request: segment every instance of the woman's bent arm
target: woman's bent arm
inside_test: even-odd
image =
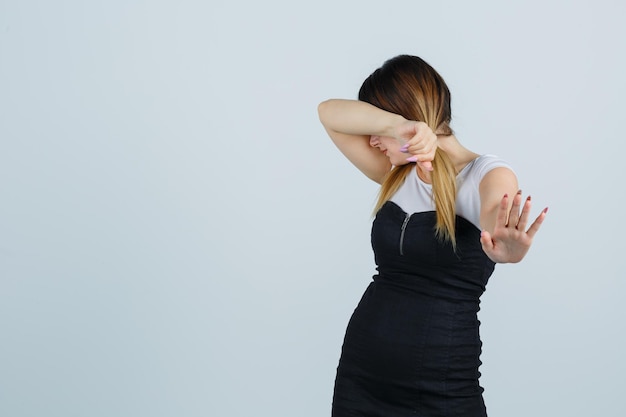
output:
[[[391,168],[390,160],[376,149],[370,146],[370,136],[374,135],[383,136],[392,136],[395,125],[400,124],[406,120],[401,116],[387,112],[367,103],[354,100],[333,99],[322,102],[317,108],[320,120],[330,137],[339,150],[361,171],[368,177],[376,182],[381,183]]]
[[[368,103],[355,100],[333,99],[322,102],[318,107],[320,121],[335,144],[344,155],[361,171],[368,177],[376,182],[381,183],[392,167],[388,157],[370,145],[370,136],[389,137],[409,142],[408,153],[417,156],[418,161],[428,169],[433,158],[436,148],[436,136],[428,126],[422,122],[410,121],[399,115],[385,111]]]

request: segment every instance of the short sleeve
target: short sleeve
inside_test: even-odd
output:
[[[479,186],[481,181],[487,173],[496,168],[504,167],[512,170],[511,166],[504,160],[494,155],[482,155],[476,159],[463,170],[457,180],[457,199],[456,204],[457,214],[472,222],[480,230],[480,208],[481,204],[479,190]]]
[[[497,156],[493,155],[483,155],[475,161],[475,165],[472,170],[475,174],[475,178],[478,183],[482,180],[487,173],[496,168],[504,167],[509,169],[515,173],[511,166],[505,161]]]

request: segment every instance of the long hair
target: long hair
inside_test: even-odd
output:
[[[358,98],[384,110],[400,115],[409,120],[421,121],[427,124],[432,130],[444,135],[449,135],[453,133],[449,125],[451,121],[451,99],[449,90],[443,79],[428,63],[416,56],[401,55],[388,60],[365,80],[360,89]],[[455,228],[456,180],[456,170],[448,155],[438,147],[433,161],[432,182],[433,196],[436,212],[436,220],[435,233],[438,238],[451,242],[456,248]],[[385,202],[389,200],[402,184],[408,175],[415,167],[414,163],[394,167],[388,174],[382,184],[375,210],[380,209]]]

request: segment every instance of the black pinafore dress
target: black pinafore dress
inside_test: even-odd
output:
[[[480,242],[480,230],[471,222],[460,216],[456,218],[457,249],[435,237],[436,212],[428,211],[409,214],[392,201],[388,201],[378,212],[373,223],[371,239],[378,271],[362,297],[348,324],[336,377],[332,411],[332,417],[486,417],[486,411],[479,382],[481,345],[478,319],[479,299],[495,266],[483,251]]]

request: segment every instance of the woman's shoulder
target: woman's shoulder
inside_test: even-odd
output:
[[[482,154],[477,157],[471,162],[468,165],[464,171],[467,171],[465,175],[471,177],[480,182],[485,175],[494,169],[499,168],[506,168],[514,173],[512,166],[505,160],[497,155],[489,154]]]

